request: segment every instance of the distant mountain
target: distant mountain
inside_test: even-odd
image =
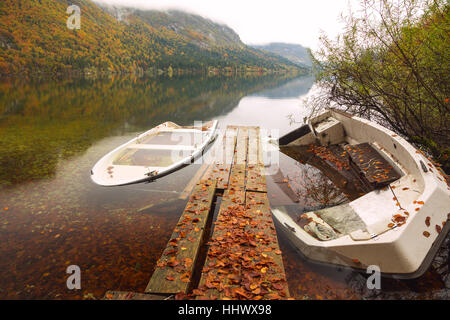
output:
[[[279,43],[271,43],[264,45],[253,45],[253,47],[259,49],[268,51],[276,54],[285,58],[298,65],[302,66],[312,67],[312,62],[308,51],[309,49],[297,44]]]
[[[34,73],[59,73],[76,72],[80,73],[115,72],[155,72],[159,73],[221,71],[281,72],[292,71],[298,72],[299,68],[292,62],[273,53],[245,45],[234,31],[228,27],[199,16],[179,11],[147,11],[130,8],[108,6],[87,0],[1,0],[0,5],[0,74]],[[81,30],[68,30],[66,23],[69,16],[66,12],[68,5],[78,5],[81,9]]]

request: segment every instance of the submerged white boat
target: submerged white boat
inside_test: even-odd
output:
[[[450,200],[450,189],[445,180],[443,173],[437,168],[419,151],[398,135],[375,123],[330,108],[325,112],[311,119],[307,126],[302,127],[279,139],[278,146],[284,153],[290,156],[296,152],[319,151],[324,160],[330,167],[339,168],[334,171],[345,183],[345,177],[352,170],[358,172],[361,184],[367,189],[359,196],[342,204],[324,209],[301,212],[299,205],[273,207],[272,211],[289,238],[302,254],[313,261],[365,270],[372,265],[378,266],[383,275],[399,278],[416,278],[426,271],[449,230]],[[339,152],[327,154],[326,148],[332,151],[338,148]]]
[[[172,122],[166,122],[159,125],[118,147],[107,154],[97,162],[91,171],[91,179],[97,184],[104,186],[116,186],[154,180],[175,171],[180,168],[193,162],[197,157],[201,155],[207,146],[213,142],[216,136],[218,121],[213,120],[200,127],[186,126],[180,126]]]

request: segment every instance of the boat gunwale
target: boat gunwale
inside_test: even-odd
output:
[[[169,121],[161,124],[139,135],[114,149],[105,155],[99,160],[97,162],[91,170],[91,180],[97,184],[105,187],[122,186],[136,183],[147,182],[155,180],[173,172],[174,171],[179,168],[190,163],[201,154],[208,145],[214,141],[218,124],[218,120],[212,120],[207,122],[204,126],[200,127],[202,130],[197,129],[194,127],[188,127],[188,128],[181,126]],[[164,169],[156,174],[149,176],[131,180],[122,181],[111,184],[107,184],[102,181],[95,180],[95,172],[101,167],[107,165],[110,158],[117,152],[125,148],[129,145],[133,144],[140,139],[149,135],[154,132],[161,132],[160,128],[165,130],[168,125],[174,125],[173,130],[167,130],[163,132],[172,132],[178,130],[190,130],[188,132],[193,132],[197,131],[202,132],[208,132],[206,140],[198,147],[195,150],[191,155],[186,157],[167,167],[163,167]],[[134,166],[137,167],[153,168],[149,166]],[[204,128],[209,128],[206,130],[202,129]]]

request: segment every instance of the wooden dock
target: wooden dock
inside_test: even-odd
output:
[[[259,127],[246,127],[228,126],[225,134],[221,136],[213,151],[215,161],[208,166],[202,165],[200,172],[193,177],[200,180],[196,183],[191,183],[192,192],[181,216],[148,284],[144,294],[108,292],[104,299],[128,299],[172,297],[192,299],[243,299],[247,300],[288,299],[289,295],[283,263],[267,195],[267,189],[264,170],[263,156]],[[212,224],[215,209],[214,203],[220,201],[216,220]]]

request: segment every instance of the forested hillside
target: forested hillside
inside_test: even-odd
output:
[[[265,45],[253,45],[254,48],[265,50],[273,53],[283,57],[298,65],[307,67],[308,68],[312,67],[312,61],[308,50],[309,49],[297,44],[281,43],[270,43]]]
[[[1,0],[0,5],[0,74],[75,73],[124,72],[185,72],[224,71],[231,72],[236,70],[258,72],[275,71],[280,72],[289,70],[298,72],[298,68],[291,62],[281,57],[247,46],[241,42],[238,35],[229,28],[198,16],[177,11],[163,12],[107,7],[102,7],[89,0]],[[71,4],[81,7],[81,27],[78,31],[68,29],[66,23],[69,16],[66,11]]]

